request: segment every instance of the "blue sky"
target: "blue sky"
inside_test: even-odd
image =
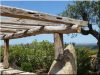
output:
[[[3,1],[0,3],[4,5],[11,6],[21,8],[32,10],[43,12],[52,14],[56,15],[60,13],[64,10],[65,10],[65,9],[69,3],[73,3],[70,1]],[[20,39],[16,39],[10,40],[10,44],[16,44],[25,43],[23,44],[27,43],[31,43],[33,40],[37,39],[38,41],[47,40],[51,42],[53,42],[53,35],[51,34],[44,34],[40,35],[34,36],[22,38]],[[78,34],[78,36],[74,38],[71,38],[71,36],[68,36],[66,33],[64,36],[64,42],[69,43],[74,42],[78,44],[85,44],[96,43],[97,41],[94,37],[90,35],[84,36],[80,34]],[[1,41],[0,44],[3,44],[3,41]]]

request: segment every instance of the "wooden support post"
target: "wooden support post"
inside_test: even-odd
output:
[[[57,33],[55,33],[54,36],[54,40],[55,52],[55,59],[57,60],[61,60],[63,56],[63,49],[64,51],[63,46],[63,34]]]
[[[5,39],[7,40],[4,40],[4,53],[3,64],[5,69],[9,68],[9,64],[8,60],[9,54],[9,39]]]

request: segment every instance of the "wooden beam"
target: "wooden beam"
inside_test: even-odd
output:
[[[73,29],[73,26],[59,25],[61,26],[34,26],[34,28],[27,30],[18,31],[18,32],[6,35],[3,37],[0,38],[3,39],[8,39],[21,38],[23,37],[35,35],[49,33],[60,33],[64,34],[73,33],[77,33],[79,29],[80,30],[81,29],[76,26],[75,25]]]
[[[15,26],[9,25],[11,26],[5,25],[4,24],[0,26],[2,30],[2,28],[14,29],[21,30],[25,30],[33,28],[33,26]]]
[[[55,33],[54,36],[54,40],[55,52],[55,59],[57,60],[61,60],[63,56],[63,50],[64,52],[63,43],[63,34],[57,33]]]
[[[24,20],[24,19],[19,22],[20,21],[16,22],[18,21],[14,22],[15,19],[9,19],[11,20],[7,19],[3,19],[5,20],[0,22],[1,26],[0,27],[2,28],[6,27],[7,28],[20,29],[30,29],[35,27],[36,26],[60,26],[61,24],[54,23],[46,22],[38,22],[36,21],[35,23],[34,19],[32,24],[29,24],[32,22],[29,20]],[[2,19],[1,18],[1,20],[2,20]],[[11,21],[12,21],[12,22],[11,23]]]
[[[19,18],[23,19],[21,18],[26,19],[28,19],[37,20],[51,22],[65,24],[71,24],[69,25],[77,24],[81,26],[86,26],[88,23],[89,22],[74,19],[64,17],[56,16],[51,15],[37,12],[35,11],[31,11],[23,9],[16,8],[12,7],[4,6],[0,6],[1,12],[0,10],[0,15],[3,16],[12,17]]]
[[[3,64],[5,69],[9,68],[9,61],[8,63],[9,55],[9,40],[7,39],[8,40],[4,40],[4,53]]]
[[[4,32],[15,33],[17,32],[17,29],[5,28],[0,28],[0,32]]]
[[[1,18],[0,24],[7,24],[16,25],[29,26],[50,26],[55,25],[53,26],[58,25],[59,25],[59,23],[55,23],[42,21],[34,20],[25,19],[11,18]]]

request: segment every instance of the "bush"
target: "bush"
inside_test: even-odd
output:
[[[21,66],[22,70],[26,71],[31,72],[33,71],[32,64],[28,62],[23,62],[22,64],[21,62]]]
[[[10,65],[15,68],[20,69],[26,71],[33,72],[37,72],[37,70],[45,69],[46,71],[44,72],[48,72],[49,69],[54,59],[54,45],[51,43],[47,41],[37,42],[36,40],[34,41],[30,44],[28,44],[22,45],[24,44],[10,46],[10,49],[9,54],[10,52],[9,59]],[[77,62],[78,70],[77,68],[78,74],[82,75],[89,74],[89,70],[92,70],[91,64],[91,60],[90,56],[95,54],[98,52],[95,50],[91,50],[90,48],[84,47],[78,47],[76,48],[77,58]],[[3,59],[3,47],[0,48],[1,55],[1,59]],[[66,43],[65,46],[67,45]]]
[[[1,46],[0,49],[0,62],[3,62],[3,46]]]
[[[77,73],[81,75],[86,75],[90,73],[88,72],[93,70],[93,69],[91,65],[91,57],[89,56],[96,54],[98,52],[93,50],[89,49],[91,48],[84,47],[80,47],[82,48],[76,48],[77,60],[77,65],[78,69],[77,67]]]
[[[11,65],[12,66],[16,66],[21,69],[27,71],[37,72],[35,71],[39,69],[44,69],[49,70],[50,67],[54,59],[54,48],[53,44],[47,41],[37,42],[36,40],[34,41],[30,44],[23,45],[23,44],[20,45],[10,46],[10,52],[9,61]]]

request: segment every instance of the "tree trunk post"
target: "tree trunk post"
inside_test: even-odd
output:
[[[5,39],[7,40],[4,40],[4,53],[3,64],[5,69],[9,68],[9,61],[8,63],[9,55],[9,39]]]
[[[57,33],[55,33],[54,36],[54,40],[55,52],[55,59],[57,60],[61,60],[63,56],[62,57],[64,49],[63,48],[63,34]]]

